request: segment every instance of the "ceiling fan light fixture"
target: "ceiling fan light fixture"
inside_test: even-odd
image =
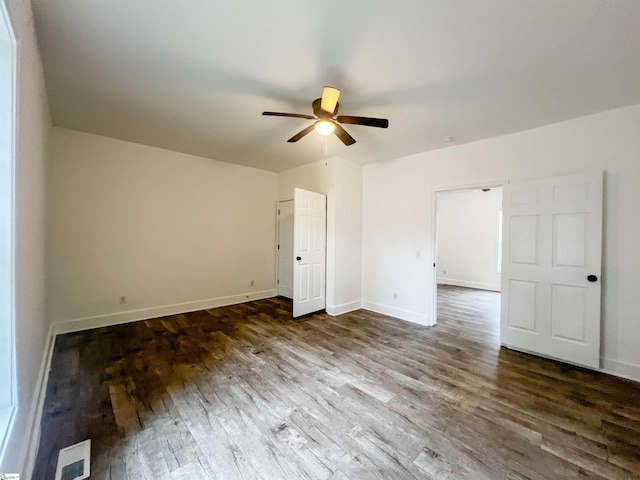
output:
[[[321,120],[316,122],[314,126],[316,131],[321,135],[325,136],[329,135],[334,132],[335,128],[334,122],[327,120]]]

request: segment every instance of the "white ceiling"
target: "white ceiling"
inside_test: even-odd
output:
[[[640,102],[640,1],[604,0],[424,0],[420,1],[358,0],[289,1],[279,0],[32,0],[54,125],[278,172],[322,158],[320,137],[314,132],[293,145],[285,140],[311,123],[307,120],[261,116],[262,110],[311,113],[311,100],[320,96],[323,84],[341,88],[341,114],[389,118],[389,130],[346,125],[358,143],[347,148],[333,135],[329,140],[328,153],[366,164],[447,146],[442,137],[453,136],[456,144],[495,136]]]

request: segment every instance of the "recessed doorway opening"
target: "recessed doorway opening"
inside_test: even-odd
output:
[[[435,231],[434,318],[438,323],[444,319],[491,336],[494,343],[499,344],[501,271],[502,265],[502,187],[493,186],[437,191],[435,195]]]

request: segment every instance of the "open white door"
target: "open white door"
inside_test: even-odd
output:
[[[294,237],[293,228],[293,200],[289,200],[279,202],[278,207],[278,259],[277,294],[286,298],[293,299],[293,241]]]
[[[326,305],[325,284],[326,254],[326,196],[321,194],[294,188],[294,253],[295,259],[293,263],[293,316],[297,317],[324,309]]]
[[[505,185],[503,192],[503,253],[501,327],[501,344],[512,348],[594,368],[599,368],[600,331],[602,212],[602,172],[590,174],[575,175],[515,184]]]

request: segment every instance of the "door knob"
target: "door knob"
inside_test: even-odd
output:
[[[598,279],[599,278],[595,275],[591,274],[587,276],[587,280],[590,282],[596,282]]]
[[[296,259],[298,261],[302,260],[303,259],[299,256],[297,256]]]

